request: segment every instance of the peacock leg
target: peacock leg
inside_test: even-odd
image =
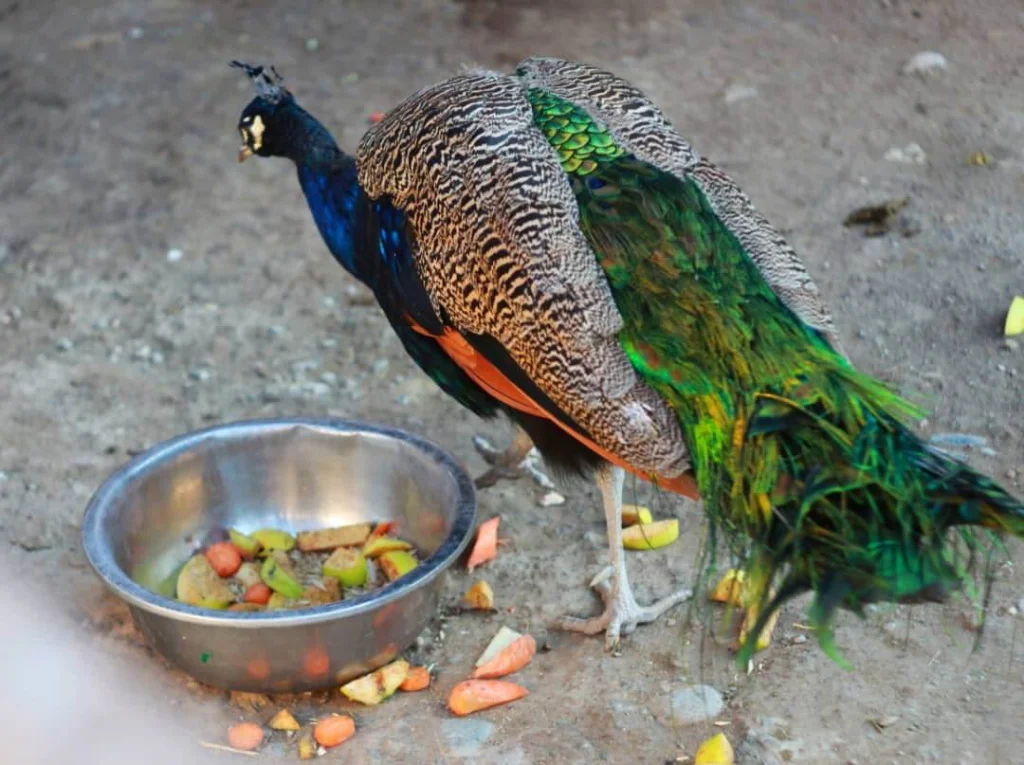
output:
[[[605,510],[609,550],[609,565],[591,580],[591,585],[600,595],[606,606],[601,615],[592,618],[562,617],[555,620],[551,626],[556,629],[594,635],[604,631],[606,648],[610,650],[616,647],[621,635],[628,635],[640,624],[652,622],[672,607],[692,597],[692,589],[682,589],[648,606],[641,606],[636,603],[628,581],[621,529],[621,510],[624,473],[620,467],[606,465],[599,472],[597,478]]]
[[[503,479],[515,480],[527,473],[539,487],[549,491],[554,491],[554,484],[542,468],[542,459],[526,432],[517,426],[515,436],[511,444],[504,450],[499,450],[482,436],[474,436],[474,446],[483,459],[492,467],[476,478],[474,482],[477,489],[491,486]]]

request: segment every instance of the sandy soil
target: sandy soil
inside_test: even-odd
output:
[[[845,345],[858,365],[902,386],[934,409],[925,432],[966,431],[986,435],[994,452],[969,454],[972,463],[1020,490],[1024,478],[1023,351],[1000,338],[1000,323],[1013,294],[1024,293],[1024,13],[1016,0],[677,2],[440,2],[83,1],[3,0],[0,9],[0,387],[0,547],[4,561],[44,588],[47,609],[71,621],[85,648],[115,662],[134,682],[61,682],[52,669],[92,664],[38,614],[38,631],[50,637],[2,652],[21,669],[0,696],[29,723],[67,732],[14,758],[19,762],[79,761],[80,752],[125,751],[113,729],[45,722],[55,699],[81,699],[65,713],[80,722],[98,709],[125,726],[138,725],[126,710],[144,708],[169,726],[188,724],[175,743],[221,739],[227,720],[264,718],[192,683],[147,651],[119,604],[104,593],[84,564],[76,529],[89,496],[112,468],[155,441],[213,422],[271,415],[334,413],[395,424],[428,435],[480,471],[470,440],[476,432],[505,437],[446,400],[406,358],[366,293],[328,258],[286,162],[235,163],[237,114],[250,97],[248,82],[225,65],[230,58],[272,59],[299,97],[353,149],[369,115],[470,63],[506,68],[527,54],[557,55],[606,65],[649,91],[701,151],[730,171],[802,252],[837,315]],[[361,733],[328,761],[663,762],[691,753],[713,724],[673,725],[669,699],[691,681],[711,684],[727,697],[721,719],[745,763],[1024,763],[1024,676],[1015,604],[1024,592],[1021,566],[999,570],[983,646],[973,655],[968,606],[877,608],[866,621],[843,616],[837,637],[857,670],[846,673],[801,637],[802,602],[786,608],[773,645],[749,677],[738,673],[727,652],[683,628],[685,609],[627,639],[618,658],[604,654],[602,642],[555,634],[524,677],[531,697],[463,724],[448,722],[443,699],[500,622],[544,636],[543,619],[560,612],[597,609],[584,584],[604,558],[602,520],[592,488],[568,485],[564,507],[539,508],[527,480],[483,492],[480,515],[500,514],[512,544],[486,572],[510,616],[449,619],[442,645],[429,654],[441,672],[430,695],[393,698],[389,710],[355,710]],[[629,556],[638,597],[648,599],[686,583],[693,574],[700,520],[693,507],[661,502],[659,513],[678,513],[688,534],[670,550]],[[841,223],[854,206],[910,195],[904,216],[918,235],[868,238]],[[949,68],[926,76],[901,74],[903,63],[923,49],[944,53]],[[922,163],[886,160],[888,151],[915,143],[926,155]],[[305,698],[299,710],[348,709],[334,694],[328,702]],[[452,602],[470,579],[458,571],[447,587]],[[978,150],[993,160],[982,167],[967,161]]]

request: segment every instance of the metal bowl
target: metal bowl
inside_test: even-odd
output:
[[[476,501],[472,480],[452,457],[431,443],[403,431],[343,420],[302,418],[249,421],[212,427],[164,442],[133,459],[107,479],[88,504],[82,530],[84,550],[93,569],[116,594],[126,601],[137,625],[160,654],[200,681],[224,689],[266,692],[299,692],[339,684],[386,664],[416,640],[436,610],[444,572],[463,552],[475,523]],[[402,537],[416,545],[423,562],[410,573],[374,592],[334,604],[297,610],[253,613],[219,611],[186,605],[158,593],[161,583],[173,580],[174,571],[220,528],[233,527],[245,532],[273,526],[293,532],[367,521],[397,520]]]

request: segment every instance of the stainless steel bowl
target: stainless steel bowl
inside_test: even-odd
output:
[[[227,689],[266,692],[297,692],[339,684],[386,664],[412,643],[434,614],[444,573],[465,548],[475,524],[476,500],[472,480],[452,457],[433,444],[399,430],[334,419],[301,419],[248,421],[212,427],[167,441],[134,458],[105,481],[89,503],[82,528],[84,550],[94,570],[128,605],[137,625],[161,654],[203,683]],[[268,526],[297,531],[365,521],[398,520],[402,537],[415,544],[425,559],[413,572],[374,592],[343,602],[300,610],[257,613],[228,612],[189,606],[157,593],[160,586],[215,530],[230,526],[245,532]]]

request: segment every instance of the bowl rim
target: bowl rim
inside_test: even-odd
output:
[[[130,605],[167,618],[201,625],[241,628],[283,628],[335,621],[382,607],[428,585],[451,566],[468,545],[475,524],[477,507],[475,486],[465,469],[452,455],[431,441],[400,428],[335,417],[286,417],[249,419],[226,422],[181,434],[157,443],[129,460],[110,474],[93,495],[86,507],[81,528],[81,540],[87,561],[106,586]],[[248,432],[306,429],[384,436],[409,444],[437,462],[455,482],[456,503],[453,527],[438,549],[411,572],[379,589],[349,600],[292,611],[254,612],[234,612],[191,606],[159,594],[134,581],[115,560],[104,540],[103,523],[109,507],[125,483],[144,473],[155,464],[167,461],[205,441],[241,435]]]

